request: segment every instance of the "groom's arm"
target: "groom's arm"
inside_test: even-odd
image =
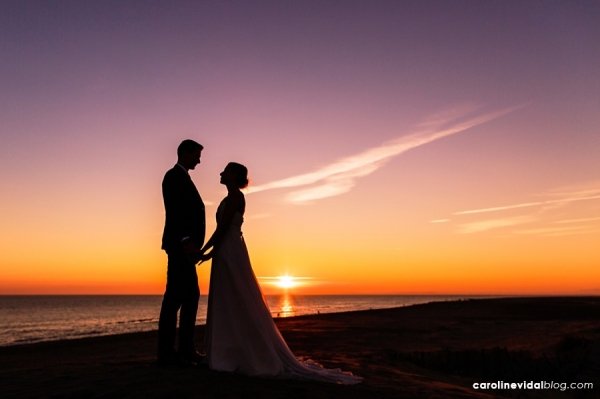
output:
[[[185,181],[179,179],[177,175],[173,174],[168,174],[163,181],[163,194],[166,216],[171,228],[171,238],[173,243],[178,243],[183,245],[189,238],[191,234],[190,230],[187,225],[189,224],[186,216]]]

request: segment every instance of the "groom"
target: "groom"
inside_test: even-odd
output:
[[[200,293],[195,265],[200,258],[200,252],[205,236],[205,206],[188,172],[199,164],[203,146],[192,140],[184,140],[177,149],[178,163],[165,174],[162,184],[162,190],[166,216],[161,248],[166,251],[168,258],[166,291],[163,298],[159,321],[158,342],[158,365],[182,364],[196,364],[202,360],[195,348],[194,341],[195,323]],[[175,347],[177,315],[179,309],[179,343],[177,353]]]

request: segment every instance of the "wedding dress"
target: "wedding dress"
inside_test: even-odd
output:
[[[251,266],[248,252],[241,231],[243,215],[237,211],[228,230],[213,258],[210,281],[205,342],[209,367],[214,370],[240,373],[246,375],[306,379],[348,384],[355,384],[361,382],[362,378],[337,369],[327,369],[312,361],[302,361],[296,358],[289,348],[274,322]],[[223,201],[217,212],[218,221],[223,207]]]

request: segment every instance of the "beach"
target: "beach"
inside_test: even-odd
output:
[[[156,331],[4,347],[0,347],[0,391],[3,398],[233,398],[490,398],[498,397],[521,398],[600,398],[600,297],[544,297],[482,299],[430,303],[399,308],[304,316],[276,319],[276,323],[296,356],[310,358],[330,368],[340,368],[364,377],[364,382],[353,387],[318,382],[244,377],[232,374],[213,372],[205,366],[159,368],[155,363]],[[555,383],[554,389],[475,389],[473,384],[488,382],[525,383],[525,382]],[[561,390],[559,383],[594,383],[594,388]],[[205,326],[197,326],[196,338],[200,349]]]

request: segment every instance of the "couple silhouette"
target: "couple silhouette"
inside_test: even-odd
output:
[[[302,361],[295,357],[277,328],[253,271],[241,228],[245,211],[245,197],[241,190],[248,185],[248,169],[239,163],[229,162],[220,175],[220,183],[227,187],[227,196],[221,201],[216,214],[217,227],[209,240],[204,244],[206,226],[204,203],[189,174],[200,162],[203,146],[192,140],[185,140],[177,147],[177,164],[164,175],[162,190],[166,216],[161,248],[166,251],[168,257],[166,286],[159,318],[158,347],[158,365],[184,364],[191,365],[206,363],[210,369],[252,376],[298,378],[348,384],[359,383],[363,379],[338,369],[327,369],[312,360]],[[212,259],[205,339],[206,356],[196,350],[194,338],[195,323],[200,293],[196,268],[196,263]],[[177,316],[179,311],[178,351],[176,350]]]

